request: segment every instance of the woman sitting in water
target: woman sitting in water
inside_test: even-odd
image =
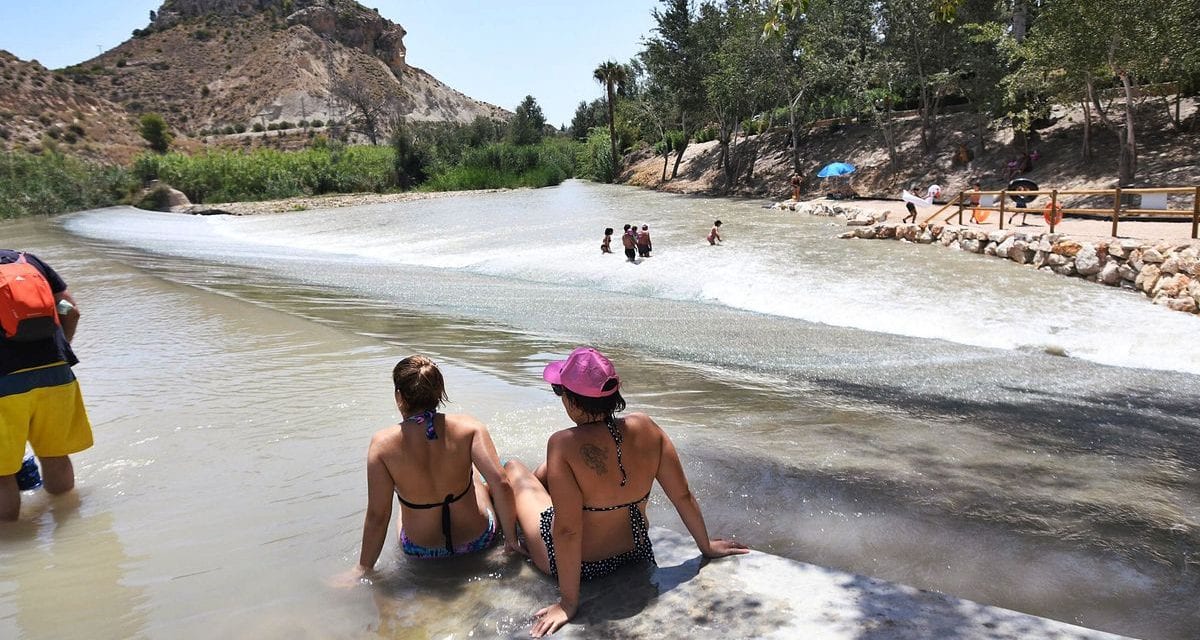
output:
[[[607,575],[626,564],[654,561],[644,510],[654,481],[659,482],[704,556],[710,558],[749,552],[746,546],[730,540],[709,539],[700,508],[690,489],[677,453],[668,435],[646,414],[635,413],[621,419],[613,416],[627,406],[619,392],[620,380],[611,362],[594,349],[579,347],[566,360],[550,363],[543,373],[575,426],[553,433],[547,445],[547,461],[535,474],[515,460],[506,464],[516,497],[518,518],[530,556],[540,570],[559,579],[560,601],[537,612],[532,634],[537,638],[556,631],[574,616],[579,604],[580,581]]]
[[[447,399],[442,374],[428,357],[416,355],[401,360],[392,371],[396,402],[403,419],[400,423],[376,432],[369,447],[367,461],[368,503],[364,522],[360,559],[350,577],[354,579],[372,571],[383,547],[392,512],[394,494],[402,504],[398,534],[405,554],[419,558],[443,558],[486,549],[496,541],[497,517],[509,551],[518,551],[513,491],[485,424],[466,414],[441,414],[435,410]],[[476,469],[486,478],[487,484],[481,482]]]

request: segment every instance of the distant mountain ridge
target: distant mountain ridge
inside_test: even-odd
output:
[[[504,121],[512,115],[500,107],[476,100],[446,85],[423,70],[407,65],[403,27],[351,0],[165,0],[145,28],[133,29],[133,38],[89,60],[52,74],[71,83],[71,92],[85,102],[111,105],[112,118],[129,123],[145,112],[161,112],[173,130],[192,137],[235,128],[240,131],[259,125],[344,120],[350,108],[335,96],[334,86],[352,79],[378,99],[394,105],[393,113],[414,121],[470,122],[479,116]],[[39,121],[21,130],[18,141],[0,138],[2,147],[31,146],[40,138]],[[35,93],[53,83],[27,84],[27,92]],[[130,154],[123,151],[109,156],[120,160]],[[68,126],[66,119],[51,117],[59,126]]]

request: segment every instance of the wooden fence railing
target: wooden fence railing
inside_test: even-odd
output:
[[[927,223],[950,209],[956,208],[943,219],[947,222],[956,217],[961,225],[967,209],[999,213],[998,222],[1000,230],[1005,228],[1005,213],[1010,214],[1008,224],[1019,214],[1023,216],[1033,214],[1042,215],[1049,224],[1049,229],[1052,234],[1064,214],[1079,214],[1099,216],[1111,219],[1113,237],[1118,236],[1118,225],[1123,220],[1132,221],[1149,216],[1160,217],[1191,217],[1191,239],[1197,239],[1200,231],[1200,186],[1190,187],[1139,188],[1100,190],[1060,190],[1056,189],[1035,191],[1013,190],[989,191],[964,190],[924,220]],[[1157,195],[1192,195],[1192,205],[1190,209],[1176,209],[1163,208],[1144,209],[1132,207],[1125,202],[1132,195]],[[1111,198],[1113,204],[1102,208],[1092,207],[1063,207],[1060,203],[1062,199],[1079,196]],[[1040,207],[1020,206],[1010,200],[1012,196],[1031,197],[1049,196],[1049,201]],[[994,196],[998,204],[987,206],[978,204],[984,196]]]

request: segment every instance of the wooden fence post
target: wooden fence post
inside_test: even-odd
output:
[[[960,192],[958,199],[958,224],[961,225],[963,224],[963,212],[964,208],[963,205],[964,193]]]
[[[1200,230],[1200,186],[1195,188],[1193,206],[1191,239],[1198,239],[1198,230]]]
[[[999,229],[1002,230],[1004,229],[1004,220],[1006,197],[1006,190],[1001,190],[999,198],[1000,198],[999,209]]]
[[[1054,233],[1057,219],[1058,219],[1057,212],[1057,189],[1052,189],[1050,205],[1050,227],[1049,229],[1050,233]]]
[[[1115,195],[1112,222],[1112,237],[1118,237],[1118,227],[1121,205],[1121,188],[1118,186],[1115,190]]]

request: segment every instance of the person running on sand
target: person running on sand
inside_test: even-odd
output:
[[[565,360],[548,363],[542,377],[551,384],[573,426],[554,433],[547,443],[547,460],[534,473],[515,459],[505,465],[514,486],[519,521],[531,559],[538,569],[558,579],[560,601],[536,612],[531,635],[539,637],[556,632],[578,612],[581,581],[605,576],[628,564],[655,563],[646,517],[646,505],[655,480],[660,485],[706,559],[748,553],[748,547],[731,539],[710,539],[699,504],[690,489],[681,461],[668,434],[644,413],[634,413],[620,419],[614,416],[627,406],[620,393],[620,379],[610,361],[593,348],[578,347]]]
[[[631,225],[626,225],[622,238],[622,242],[627,260],[631,262],[636,262],[636,250],[635,229],[631,228]]]
[[[523,552],[517,541],[514,499],[508,475],[501,466],[487,427],[470,415],[437,413],[437,408],[447,399],[442,376],[433,360],[416,354],[400,361],[393,370],[395,401],[403,418],[400,423],[378,431],[372,438],[367,457],[368,504],[363,526],[361,554],[357,565],[338,582],[345,587],[372,572],[384,545],[395,497],[401,502],[401,515],[397,523],[403,553],[413,558],[445,558],[486,549],[497,541],[497,527],[504,535],[506,552]],[[484,485],[476,470],[487,480]]]
[[[652,248],[650,236],[648,229],[648,225],[643,224],[640,231],[636,236],[636,246],[638,253],[641,257],[650,257],[650,255]]]
[[[719,229],[723,223],[719,220],[716,220],[707,237],[708,242],[712,245],[720,244],[722,239],[719,233]]]
[[[600,247],[603,255],[612,253],[610,246],[611,244],[612,235],[614,232],[614,228],[606,228],[604,232],[604,236]]]

